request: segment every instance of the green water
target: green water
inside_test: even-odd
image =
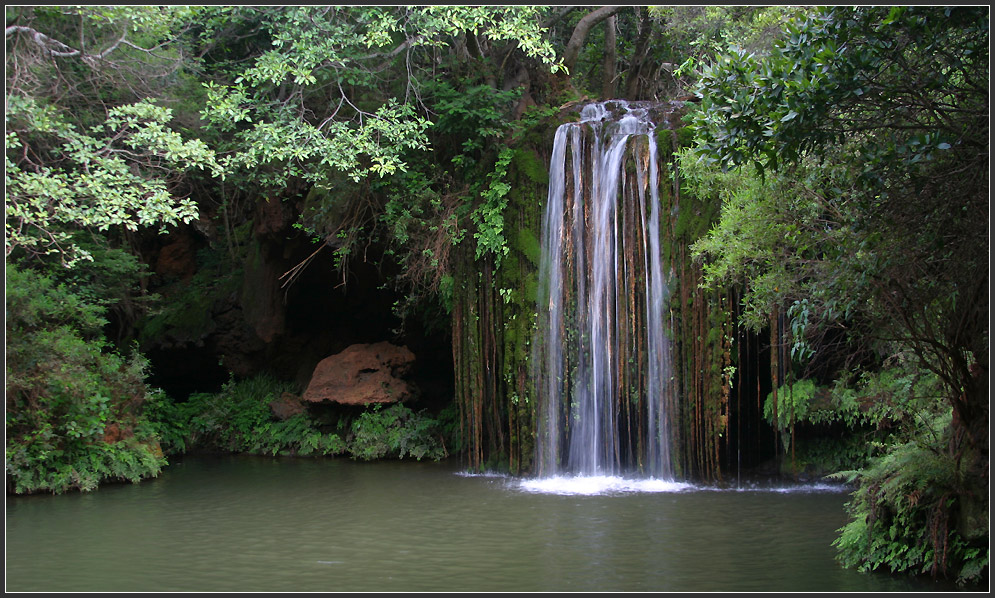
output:
[[[676,491],[614,491],[597,495],[553,494],[528,491],[514,478],[462,475],[455,464],[220,457],[188,457],[170,466],[159,478],[134,485],[105,486],[94,493],[7,498],[6,543],[6,590],[11,591],[584,591],[919,591],[949,588],[845,570],[833,561],[835,532],[844,522],[845,492],[799,488],[792,491],[687,489]]]

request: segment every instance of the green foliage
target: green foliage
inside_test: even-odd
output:
[[[184,434],[174,434],[173,437],[185,437],[183,441],[173,443],[177,448],[211,450],[240,453],[265,454],[337,455],[344,451],[346,445],[336,433],[324,433],[303,413],[282,421],[275,420],[269,404],[280,398],[281,394],[290,390],[289,385],[267,375],[260,375],[255,377],[227,383],[220,393],[198,393],[190,396],[187,402],[172,407],[164,413],[173,423],[178,414],[185,428]]]
[[[417,113],[410,96],[419,96],[431,86],[422,81],[423,57],[466,35],[517,43],[520,50],[557,68],[551,45],[541,37],[537,9],[526,7],[245,7],[219,15],[219,27],[230,22],[255,23],[270,39],[254,50],[249,68],[226,70],[220,80],[207,84],[208,100],[202,115],[225,149],[223,161],[242,184],[262,185],[277,189],[302,181],[326,185],[332,172],[342,172],[356,182],[371,175],[386,176],[408,170],[407,152],[427,149],[430,120]],[[403,59],[407,77],[384,81],[378,73]],[[464,101],[474,103],[473,97],[451,96],[440,110],[457,116]],[[493,90],[473,86],[467,95],[490,94]],[[474,125],[487,132],[487,118]],[[430,73],[423,81],[434,81],[436,76]],[[467,136],[470,145],[478,142]]]
[[[834,411],[839,419],[848,425],[871,424],[881,426],[900,439],[907,439],[909,434],[928,433],[927,429],[921,427],[928,417],[921,415],[938,409],[937,403],[943,392],[941,382],[935,374],[918,368],[910,355],[897,355],[894,363],[876,372],[863,372],[853,382],[841,377],[832,389],[831,394]],[[828,421],[831,415],[820,414],[820,421]]]
[[[546,30],[539,26],[539,20],[542,16],[542,7],[532,6],[506,6],[502,7],[484,6],[435,6],[433,7],[422,7],[414,13],[416,21],[426,32],[438,35],[443,33],[451,35],[463,32],[481,33],[486,38],[493,41],[510,41],[518,45],[528,57],[538,59],[554,72],[562,68],[551,42],[542,35]]]
[[[764,314],[790,305],[791,330],[804,336],[792,340],[795,356],[822,358],[841,337],[851,355],[834,355],[834,369],[881,361],[895,345],[914,352],[922,367],[936,373],[946,386],[943,398],[954,407],[967,434],[964,440],[978,456],[987,452],[987,391],[978,376],[987,361],[987,253],[988,167],[988,13],[984,7],[834,7],[817,9],[789,24],[774,53],[761,57],[737,49],[722,55],[703,74],[698,92],[702,102],[694,118],[700,137],[692,168],[720,167],[735,182],[718,191],[724,204],[721,224],[696,248],[713,280],[741,280],[748,290],[746,320],[756,328],[764,323]],[[740,168],[752,164],[760,175],[756,183]]]
[[[56,106],[43,104],[30,97],[14,95],[9,97],[6,118],[6,158],[5,199],[7,210],[5,255],[9,257],[16,249],[31,255],[59,254],[67,267],[93,257],[72,242],[72,231],[91,228],[102,231],[117,226],[136,231],[140,226],[159,226],[191,221],[198,213],[192,200],[177,197],[171,192],[168,178],[160,173],[179,173],[191,169],[216,169],[213,152],[200,140],[185,140],[166,126],[172,117],[169,109],[158,106],[151,100],[111,109],[104,123],[85,133],[70,123]]]
[[[83,232],[72,235],[72,243],[94,259],[82,267],[66,268],[52,264],[35,264],[40,271],[44,271],[54,281],[62,284],[76,296],[86,303],[122,313],[140,313],[155,304],[157,296],[140,292],[139,284],[143,276],[148,276],[148,267],[129,251],[116,247],[109,238],[112,234],[105,235]]]
[[[673,48],[672,59],[681,63],[673,71],[674,76],[691,84],[700,76],[702,71],[720,54],[726,53],[730,46],[741,47],[752,53],[763,55],[771,52],[775,41],[787,22],[806,9],[801,7],[785,6],[688,6],[660,6],[650,7],[650,14],[666,23],[665,38]]]
[[[289,385],[267,375],[229,382],[219,393],[197,393],[183,403],[172,403],[163,397],[156,401],[149,413],[151,424],[163,439],[163,447],[175,451],[201,450],[268,455],[332,456],[349,455],[353,458],[367,460],[404,457],[439,459],[446,457],[447,453],[438,422],[423,412],[417,413],[399,403],[383,409],[378,405],[353,417],[345,412],[338,413],[336,422],[330,424],[306,411],[283,420],[274,418],[270,404],[292,389]]]
[[[819,424],[841,423],[851,429],[869,425],[876,426],[887,420],[893,424],[907,417],[916,410],[924,409],[933,402],[938,394],[936,377],[903,364],[872,373],[864,372],[855,380],[840,378],[832,387],[819,387],[810,377],[779,387],[777,394],[777,422],[774,421],[774,392],[768,393],[764,404],[763,413],[768,422],[780,429],[790,425],[791,421]]]
[[[114,443],[98,442],[91,445],[84,451],[67,452],[56,449],[57,441],[53,440],[49,430],[43,428],[25,444],[9,444],[6,453],[6,473],[13,486],[8,489],[17,494],[35,493],[44,491],[56,494],[74,490],[83,491],[93,491],[102,483],[121,481],[137,483],[144,479],[157,476],[166,463],[166,459],[153,446],[123,441]]]
[[[352,436],[349,445],[349,451],[354,459],[368,460],[413,457],[418,460],[425,458],[438,460],[448,456],[445,447],[440,441],[438,423],[423,412],[417,413],[402,404],[394,404],[384,409],[377,405],[361,414],[351,425]]]
[[[89,302],[45,276],[9,263],[6,269],[7,298],[6,425],[6,469],[9,483],[16,494],[46,490],[58,493],[71,489],[92,490],[102,481],[125,480],[134,482],[157,474],[165,463],[158,445],[158,438],[142,425],[141,406],[148,392],[144,384],[146,361],[135,352],[128,360],[109,348],[100,333],[105,307]]]
[[[777,390],[776,410],[775,406],[775,396],[773,392],[769,393],[765,401],[763,411],[764,417],[779,430],[784,430],[790,426],[793,421],[805,421],[808,417],[809,409],[816,392],[815,382],[809,379],[804,379],[790,385],[783,385]],[[777,422],[774,421],[775,411],[777,415]],[[785,448],[790,445],[786,441]]]
[[[751,162],[762,169],[776,168],[780,162],[796,161],[801,155],[830,143],[841,143],[849,132],[875,130],[873,137],[858,134],[868,149],[895,144],[900,147],[918,138],[923,150],[939,150],[955,142],[952,136],[974,135],[939,116],[950,108],[949,104],[927,108],[929,97],[943,102],[968,101],[972,111],[979,99],[970,80],[986,72],[988,23],[984,8],[833,7],[816,10],[810,17],[790,23],[775,53],[761,60],[741,49],[732,49],[703,72],[699,94],[702,98],[703,154],[728,166]],[[900,117],[908,126],[896,126],[896,121],[880,118],[884,113],[898,115],[903,105],[907,108]],[[915,155],[894,156],[904,161],[916,161]]]
[[[989,558],[987,516],[979,507],[980,497],[972,497],[961,492],[965,465],[945,450],[946,433],[949,429],[950,409],[924,415],[922,431],[906,441],[885,445],[869,467],[859,471],[839,474],[843,479],[859,479],[860,485],[847,507],[852,519],[841,531],[841,535],[834,543],[840,550],[839,558],[845,565],[865,571],[887,568],[891,571],[950,577],[961,583],[978,583],[986,576]]]
[[[824,477],[833,475],[843,471],[850,471],[867,465],[875,450],[868,442],[869,434],[860,429],[848,431],[840,435],[811,433],[799,434],[796,438],[790,459],[783,460],[781,467],[786,476],[799,472],[814,477]]]
[[[440,81],[433,84],[428,90],[433,101],[432,108],[438,115],[434,124],[432,133],[453,140],[461,141],[458,147],[462,150],[451,159],[458,166],[473,162],[486,147],[504,134],[508,125],[508,107],[522,92],[518,89],[502,91],[485,84],[475,84],[469,83],[456,86],[446,81]],[[439,148],[442,152],[448,148]]]
[[[403,321],[417,314],[429,326],[437,326],[441,318],[448,318],[452,288],[452,252],[469,233],[475,239],[477,259],[493,254],[498,264],[508,254],[509,244],[504,219],[511,187],[507,179],[513,164],[527,164],[531,176],[542,177],[542,167],[531,163],[501,140],[515,129],[508,122],[510,108],[519,90],[500,91],[479,82],[479,73],[457,81],[442,81],[425,86],[425,102],[436,115],[436,123],[430,131],[433,145],[437,148],[433,156],[412,154],[408,160],[409,170],[373,183],[370,188],[384,201],[371,231],[343,230],[339,222],[349,222],[341,195],[330,193],[310,210],[315,216],[315,229],[325,232],[339,226],[337,245],[346,253],[357,245],[357,236],[361,234],[388,244],[386,254],[398,262],[400,272],[391,283],[405,297],[396,304],[395,312]]]
[[[273,189],[286,186],[292,178],[299,178],[311,183],[325,183],[327,170],[341,171],[357,182],[370,174],[384,176],[404,169],[405,165],[400,156],[402,149],[424,149],[426,142],[424,131],[428,123],[415,115],[412,107],[389,101],[366,115],[363,127],[355,128],[344,123],[330,122],[322,129],[277,111],[278,120],[255,117],[256,122],[249,130],[235,134],[234,147],[221,161],[225,169]],[[203,117],[222,131],[236,118],[226,107],[239,101],[229,96],[244,93],[241,89],[224,89],[212,84],[208,89],[208,104]]]
[[[508,201],[507,197],[511,187],[507,180],[508,167],[516,153],[512,148],[504,148],[500,153],[492,171],[487,178],[487,185],[482,192],[483,203],[475,209],[471,215],[477,229],[473,236],[477,241],[476,256],[478,260],[487,253],[494,254],[497,266],[509,250],[504,229],[504,212]]]
[[[8,10],[7,108],[5,122],[5,204],[7,208],[5,256],[56,256],[66,267],[93,257],[78,242],[77,231],[134,230],[191,221],[199,212],[185,185],[206,175],[221,175],[214,151],[193,132],[185,109],[190,103],[188,67],[192,66],[184,37],[200,16],[200,7],[139,6],[119,7],[19,7]]]
[[[180,455],[187,451],[188,434],[190,413],[185,404],[177,403],[161,389],[151,389],[143,406],[143,413],[144,417],[140,425],[142,431],[146,436],[158,438],[161,451],[166,455]]]
[[[826,226],[823,201],[808,186],[810,171],[800,167],[790,175],[761,177],[746,169],[720,171],[700,158],[693,148],[677,151],[684,192],[694,197],[709,198],[721,206],[720,218],[707,234],[695,241],[691,247],[692,256],[703,262],[704,282],[708,288],[717,289],[740,284],[745,290],[742,322],[754,330],[761,330],[774,307],[788,303],[796,304],[791,315],[795,330],[792,356],[798,359],[810,356],[811,348],[805,344],[805,334],[811,312],[817,302],[828,307],[822,314],[829,321],[850,316],[847,309],[831,306],[847,296],[836,290],[846,279],[826,280],[824,263],[846,251],[848,246],[847,231]]]
[[[485,82],[478,70],[465,76],[440,79],[421,84],[422,102],[434,116],[434,124],[426,132],[434,150],[432,154],[413,150],[402,153],[406,169],[369,183],[370,199],[357,197],[355,184],[329,181],[327,187],[314,187],[309,194],[302,225],[333,244],[340,266],[365,239],[386,245],[385,255],[398,263],[398,274],[389,281],[403,296],[394,309],[402,321],[417,315],[429,326],[437,326],[440,319],[447,317],[446,285],[451,285],[451,252],[470,233],[476,239],[478,256],[494,253],[500,257],[508,251],[502,214],[510,187],[505,179],[514,153],[501,141],[511,132],[510,111],[520,89],[502,91]]]
[[[853,439],[863,442],[870,438],[874,443],[904,442],[913,435],[928,433],[922,424],[930,419],[929,413],[936,410],[941,387],[936,376],[915,367],[909,356],[899,355],[888,366],[874,372],[864,371],[857,376],[840,377],[831,387],[820,387],[810,377],[778,387],[776,407],[777,419],[774,419],[775,408],[774,393],[768,393],[762,409],[766,420],[782,434],[785,451],[792,445],[788,430],[792,424],[807,424],[811,435],[819,426],[842,425]],[[842,451],[854,453],[855,449],[848,440],[839,447]],[[842,460],[857,466],[862,466],[862,461]],[[856,450],[860,454],[866,454],[867,450]]]
[[[559,107],[552,105],[538,105],[527,107],[518,119],[509,123],[511,139],[517,145],[530,144],[534,147],[541,145],[545,139],[541,133],[549,128],[549,123],[558,115],[562,115]],[[537,169],[527,168],[530,178],[537,181],[542,180],[548,182],[548,174],[544,165],[540,165],[541,172]]]
[[[304,456],[315,455],[338,455],[347,451],[347,445],[338,434],[321,432],[306,414],[302,413],[282,421],[273,422],[256,429],[255,443],[249,452],[275,455],[280,454],[295,454]]]
[[[400,265],[402,272],[397,281],[407,299],[398,314],[403,317],[418,309],[442,292],[450,272],[450,253],[466,235],[465,227],[460,225],[459,213],[463,208],[463,198],[449,190],[446,184],[435,178],[430,179],[418,169],[396,176],[382,187],[387,199],[380,219],[390,246],[388,252]]]
[[[844,424],[849,433],[840,440],[827,436],[811,436],[798,444],[794,466],[832,472],[830,477],[858,484],[847,508],[851,518],[834,544],[840,549],[839,558],[846,565],[865,571],[886,568],[894,572],[948,576],[964,583],[976,583],[987,566],[988,553],[984,546],[987,536],[986,497],[974,495],[970,459],[959,459],[948,450],[951,431],[951,408],[936,400],[942,389],[936,376],[918,370],[908,359],[898,359],[889,367],[876,374],[865,373],[853,381],[841,380],[832,388],[819,388],[809,379],[778,389],[778,429],[786,429],[794,419],[798,424]],[[773,397],[769,395],[763,409],[766,419],[773,421]]]
[[[847,507],[851,519],[834,542],[842,564],[864,571],[882,569],[916,575],[927,574],[951,578],[962,584],[975,584],[984,579],[988,565],[987,497],[976,494],[970,459],[959,457],[950,451],[952,408],[936,400],[942,389],[936,376],[919,371],[907,360],[899,360],[877,374],[864,373],[854,381],[841,380],[831,389],[819,389],[808,379],[778,390],[778,419],[782,429],[790,425],[791,411],[799,424],[843,423],[849,432],[840,439],[829,436],[810,436],[799,443],[794,468],[815,467],[818,472],[830,472],[829,477],[858,484]],[[769,422],[773,417],[773,398],[769,395],[763,411]]]

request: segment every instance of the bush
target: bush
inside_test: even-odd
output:
[[[375,405],[372,409],[361,414],[351,425],[352,435],[349,450],[354,459],[372,460],[389,457],[404,458],[409,456],[419,460],[426,458],[437,460],[447,457],[447,453],[440,437],[438,422],[421,412],[417,413],[401,404],[395,404],[385,408]]]
[[[981,497],[972,498],[961,491],[961,466],[945,448],[946,442],[944,431],[949,424],[950,411],[933,419],[935,435],[924,435],[902,444],[884,446],[882,454],[867,468],[849,475],[849,479],[859,479],[859,485],[847,507],[852,520],[841,530],[841,535],[833,544],[839,548],[839,559],[846,565],[864,571],[887,568],[894,572],[906,572],[953,578],[962,584],[979,582],[988,573],[988,533],[987,518],[976,503]]]
[[[170,448],[182,452],[190,448],[238,453],[277,455],[338,455],[345,452],[345,443],[337,433],[320,431],[318,424],[305,413],[299,414],[284,421],[274,420],[269,404],[291,389],[289,385],[265,374],[254,377],[238,381],[230,381],[218,394],[198,393],[190,396],[187,402],[161,406],[157,418],[157,425],[169,428]]]
[[[324,424],[306,411],[280,422],[274,418],[269,405],[283,393],[291,390],[289,385],[267,375],[260,375],[249,379],[228,382],[219,394],[193,394],[186,403],[173,403],[165,397],[156,397],[149,412],[151,425],[163,440],[163,446],[169,450],[184,452],[189,448],[248,454],[337,456],[346,454],[361,460],[404,457],[439,459],[446,457],[447,453],[438,422],[423,412],[417,413],[399,403],[383,409],[378,405],[353,417],[341,412],[335,424]]]
[[[978,583],[988,575],[988,493],[978,494],[975,473],[969,470],[971,459],[951,451],[952,408],[936,399],[940,386],[935,376],[918,373],[911,369],[895,368],[866,378],[856,394],[872,393],[876,399],[870,409],[878,426],[878,439],[873,444],[875,451],[867,466],[858,470],[841,472],[834,477],[859,484],[846,508],[851,518],[835,542],[842,564],[864,571],[879,569],[953,579],[962,584]]]
[[[977,583],[987,575],[988,548],[987,496],[978,494],[976,473],[969,470],[972,459],[951,450],[952,408],[942,400],[942,386],[936,375],[923,371],[900,354],[884,370],[864,373],[854,380],[839,380],[833,388],[819,388],[806,379],[779,389],[777,421],[782,432],[790,426],[792,412],[797,421],[810,427],[831,424],[847,430],[843,437],[808,437],[798,444],[798,462],[837,472],[829,476],[857,485],[847,509],[850,520],[834,543],[842,564],[864,571],[887,569],[894,573],[926,574],[954,579],[962,584]],[[764,406],[764,416],[774,424],[772,393]],[[784,437],[786,450],[791,437]]]
[[[144,383],[147,361],[135,351],[128,359],[114,351],[104,339],[101,332],[105,307],[85,298],[42,274],[8,263],[6,271],[7,294],[6,429],[6,471],[8,492],[27,493],[42,491],[61,492],[72,489],[92,490],[105,480],[137,481],[158,474],[166,462],[159,448],[158,439],[143,422],[141,407],[149,392]]]
[[[64,451],[57,448],[57,443],[53,443],[50,429],[43,429],[30,442],[8,443],[6,468],[8,479],[8,489],[18,494],[48,491],[56,494],[72,490],[89,491],[95,490],[101,483],[109,481],[125,481],[136,483],[149,477],[155,477],[166,464],[166,459],[155,445],[121,441],[115,443],[95,442],[84,451]]]

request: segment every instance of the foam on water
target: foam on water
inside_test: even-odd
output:
[[[693,485],[676,481],[651,478],[634,479],[615,476],[557,476],[542,478],[520,480],[519,487],[523,490],[534,493],[565,495],[607,495],[627,493],[655,493],[678,492],[695,489]]]
[[[489,478],[506,480],[510,488],[534,494],[598,496],[644,493],[723,492],[790,494],[831,493],[850,493],[853,488],[845,484],[830,482],[797,483],[788,481],[749,481],[734,485],[717,485],[697,484],[657,478],[634,478],[614,475],[572,476],[565,475],[535,478],[521,478],[498,472],[479,472],[459,471],[454,475],[467,478]]]
[[[779,482],[761,483],[754,482],[733,486],[715,486],[696,484],[656,478],[634,478],[615,476],[599,476],[557,476],[516,480],[512,483],[516,488],[529,493],[557,495],[579,495],[590,496],[641,493],[719,492],[742,492],[788,494],[829,493],[848,493],[852,488],[844,484],[820,482],[806,483]]]
[[[831,483],[809,483],[807,484],[791,484],[759,486],[755,485],[738,487],[733,490],[746,492],[753,491],[758,491],[789,494],[792,493],[817,493],[840,492],[850,492],[852,488],[843,484]]]

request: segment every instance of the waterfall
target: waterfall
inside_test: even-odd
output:
[[[533,348],[533,378],[538,399],[537,466],[539,475],[611,476],[628,473],[667,479],[672,477],[666,404],[671,376],[670,342],[666,318],[669,289],[661,257],[661,218],[655,125],[646,104],[615,101],[584,106],[578,122],[563,124],[557,129],[551,159],[549,192],[542,225],[538,330]]]

